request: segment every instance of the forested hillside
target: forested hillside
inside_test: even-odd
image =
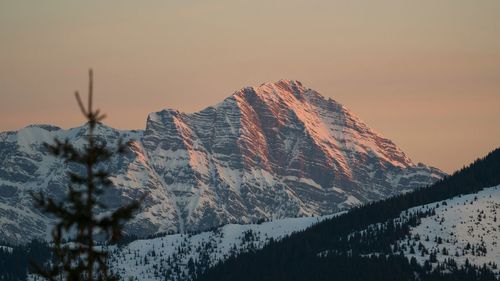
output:
[[[481,159],[431,186],[409,193],[359,207],[341,216],[332,218],[278,242],[272,242],[261,250],[236,256],[210,269],[197,279],[202,281],[215,280],[496,280],[495,273],[488,267],[477,267],[468,263],[464,265],[457,265],[451,256],[446,262],[438,264],[432,252],[427,254],[428,262],[421,266],[415,258],[408,260],[401,251],[393,247],[393,243],[409,235],[410,228],[419,224],[423,218],[434,215],[435,209],[415,212],[404,220],[396,220],[405,209],[440,201],[464,194],[476,193],[484,188],[500,184],[500,148]],[[378,226],[369,228],[375,224]]]
[[[34,240],[25,245],[7,246],[1,246],[6,244],[4,243],[0,243],[0,280],[3,281],[22,281],[27,279],[27,273],[32,272],[31,263],[42,264],[51,258],[51,250],[46,242],[42,242]]]

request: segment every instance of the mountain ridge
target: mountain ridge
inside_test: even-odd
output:
[[[281,80],[274,83],[265,83],[259,86],[242,88],[218,104],[190,114],[171,109],[149,113],[144,130],[117,130],[102,124],[98,126],[97,135],[100,141],[112,144],[120,139],[133,140],[128,155],[113,159],[110,165],[114,187],[102,197],[112,208],[143,194],[147,194],[143,208],[127,229],[129,233],[146,235],[166,231],[181,232],[207,229],[226,223],[248,223],[263,219],[323,215],[430,184],[446,174],[435,168],[415,164],[391,141],[378,135],[342,105],[293,80]],[[64,192],[67,178],[65,172],[79,167],[71,167],[49,157],[43,147],[43,142],[51,142],[55,136],[82,145],[85,140],[85,127],[63,129],[49,125],[34,125],[20,130],[0,133],[0,212],[6,217],[0,223],[7,230],[0,230],[0,237],[14,243],[24,235],[30,238],[43,236],[51,220],[32,209],[28,191],[42,191],[59,198]],[[25,232],[16,221],[28,223],[37,226]]]

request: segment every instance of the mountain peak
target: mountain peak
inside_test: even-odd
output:
[[[291,126],[295,129],[300,128],[319,150],[328,163],[331,169],[339,170],[342,175],[349,177],[353,176],[352,164],[357,161],[357,157],[379,158],[387,165],[394,167],[405,168],[415,166],[410,158],[390,140],[383,137],[370,128],[359,118],[346,107],[330,98],[326,98],[318,92],[304,86],[299,80],[282,79],[275,82],[269,82],[263,83],[258,86],[249,86],[241,89],[211,109],[227,112],[230,107],[232,112],[239,112],[239,118],[232,121],[231,128],[239,128],[250,135],[242,138],[252,139],[253,145],[259,146],[262,153],[267,149],[271,149],[265,137],[277,133],[283,128]],[[260,162],[267,162],[268,159],[261,159]],[[260,144],[256,144],[260,139]]]
[[[309,89],[304,88],[301,82],[296,80],[283,79],[279,80],[280,81],[264,83],[257,87],[252,87],[259,93],[266,94],[287,95],[291,94],[297,98],[302,98],[304,93]]]
[[[287,79],[281,79],[277,81],[269,83],[264,83],[261,85],[268,84],[272,84],[276,86],[277,87],[303,87],[302,83],[301,82],[297,80]]]
[[[251,94],[256,94],[260,96],[266,97],[285,98],[292,96],[298,99],[302,99],[305,92],[307,92],[309,89],[303,87],[303,85],[300,81],[287,79],[282,79],[275,82],[266,82],[261,84],[257,86],[248,86],[237,91],[232,96],[243,96]]]
[[[440,171],[424,165],[416,165],[391,141],[378,135],[341,105],[304,86],[300,81],[283,79],[278,81],[241,89],[220,103],[195,113],[183,113],[173,109],[166,109],[149,115],[144,131],[120,131],[101,125],[95,131],[104,142],[113,143],[120,138],[136,140],[130,153],[112,161],[110,167],[114,186],[103,202],[111,204],[146,194],[144,207],[127,230],[129,234],[146,235],[164,231],[197,231],[228,223],[246,223],[263,219],[330,214],[339,210],[393,195],[432,183],[444,175]],[[0,222],[0,240],[16,241],[1,230],[10,228],[12,233],[28,237],[45,235],[46,226],[51,220],[41,214],[27,214],[23,209],[33,205],[25,191],[40,190],[58,197],[66,188],[66,174],[68,167],[45,153],[42,142],[51,142],[55,137],[84,145],[85,127],[55,130],[49,127],[0,134],[0,154],[4,159],[0,169],[0,186],[9,186],[9,194],[0,194],[0,214],[7,208],[13,221],[21,221],[27,225],[40,226],[39,229],[21,229],[8,221]]]

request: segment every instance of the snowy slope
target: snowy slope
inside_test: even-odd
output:
[[[144,131],[121,131],[103,125],[99,126],[97,133],[102,141],[112,145],[121,137],[133,142],[128,154],[115,159],[109,165],[115,187],[100,199],[112,209],[145,193],[147,197],[137,217],[127,226],[127,233],[145,236],[160,232],[172,232],[200,231],[229,223],[251,223],[263,219],[325,215],[366,202],[380,199],[432,183],[445,174],[437,169],[413,162],[393,143],[372,130],[344,106],[305,87],[298,81],[283,80],[239,90],[219,104],[191,114],[169,109],[149,114]],[[75,144],[83,144],[86,131],[83,126],[67,130],[47,125],[33,125],[17,131],[0,133],[0,239],[10,243],[23,243],[34,237],[46,237],[50,220],[32,207],[29,191],[40,191],[59,199],[67,188],[67,169],[78,169],[48,155],[42,143],[50,142],[55,138],[66,139]]]
[[[81,127],[65,130],[56,127],[44,125],[33,125],[16,132],[8,132],[0,134],[0,208],[0,239],[10,243],[19,243],[28,242],[32,237],[44,238],[48,237],[51,220],[39,212],[34,206],[29,192],[42,192],[47,196],[59,198],[63,195],[67,187],[68,179],[66,173],[69,169],[81,171],[81,167],[71,166],[48,154],[47,150],[42,143],[51,143],[56,138],[63,140],[69,139],[75,146],[81,146],[85,143],[86,127]],[[130,231],[141,231],[151,232],[150,225],[161,220],[168,227],[174,227],[167,222],[174,220],[174,214],[169,205],[173,204],[167,190],[163,189],[157,176],[144,159],[144,153],[140,142],[134,141],[131,146],[128,154],[114,159],[110,165],[115,187],[109,190],[100,199],[111,208],[117,207],[142,193],[148,193],[148,208],[139,213],[135,221],[128,226]],[[101,125],[95,130],[100,140],[115,145],[121,137],[124,141],[141,139],[142,131],[121,131]],[[160,214],[156,214],[154,210],[166,210]]]
[[[158,238],[135,241],[125,246],[119,247],[114,246],[109,249],[112,253],[111,264],[112,271],[118,273],[125,281],[132,277],[136,280],[152,281],[161,280],[188,280],[191,264],[193,269],[201,269],[200,267],[212,266],[219,261],[224,260],[231,255],[254,249],[260,249],[272,239],[278,240],[294,232],[303,230],[316,223],[333,216],[329,216],[301,218],[292,218],[257,224],[240,225],[236,224],[227,225],[212,231],[199,233],[194,235],[182,234],[169,235]]]
[[[500,218],[500,186],[485,189],[477,193],[453,198],[444,201],[410,209],[409,213],[435,208],[435,215],[423,218],[418,226],[411,229],[409,237],[397,242],[398,249],[402,249],[408,258],[415,257],[418,262],[422,264],[428,260],[431,253],[435,253],[437,261],[442,262],[451,257],[460,265],[464,265],[467,259],[471,264],[480,265],[491,263],[500,264],[500,222],[496,217]],[[400,219],[405,220],[404,213]],[[498,269],[493,268],[498,273]],[[420,242],[423,246],[419,247]]]

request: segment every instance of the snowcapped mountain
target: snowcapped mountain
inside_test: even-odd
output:
[[[298,81],[283,80],[242,89],[215,106],[190,114],[168,109],[149,114],[144,131],[120,131],[100,124],[97,133],[101,140],[112,145],[121,137],[132,142],[129,153],[114,159],[109,166],[115,186],[100,199],[111,208],[144,194],[148,194],[139,214],[127,227],[129,233],[141,236],[161,232],[198,231],[229,223],[250,223],[262,219],[323,215],[430,184],[445,175],[440,170],[421,164],[415,164],[392,142],[374,132],[344,106],[305,87]],[[17,131],[0,133],[0,239],[12,243],[22,243],[34,237],[46,237],[51,219],[33,209],[29,191],[41,191],[53,197],[61,197],[67,184],[66,170],[79,170],[49,155],[42,144],[57,138],[79,144],[84,142],[85,126],[66,130],[48,125],[33,125]]]

